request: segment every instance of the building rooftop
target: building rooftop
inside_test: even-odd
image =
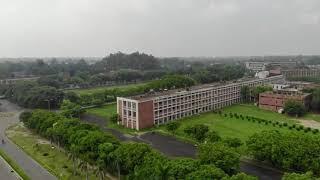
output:
[[[139,95],[128,97],[130,99],[142,101],[150,100],[155,98],[156,97],[168,95],[178,94],[182,94],[187,92],[190,91],[195,91],[195,90],[211,88],[221,86],[234,84],[244,82],[259,80],[259,78],[242,78],[237,80],[231,81],[218,82],[214,83],[204,84],[192,86],[188,88],[183,88],[171,90],[154,91],[140,95]]]

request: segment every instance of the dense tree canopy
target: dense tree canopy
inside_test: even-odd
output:
[[[274,165],[286,169],[291,169],[303,172],[311,171],[315,174],[319,175],[320,165],[320,154],[318,153],[320,150],[320,140],[319,136],[315,135],[302,134],[290,132],[291,133],[281,133],[277,131],[262,131],[264,132],[257,133],[251,136],[247,142],[247,146],[249,151],[251,155],[257,159],[262,161],[266,160],[270,162]]]
[[[294,100],[289,100],[285,102],[284,110],[288,115],[300,117],[304,115],[306,113],[306,109],[302,103]]]

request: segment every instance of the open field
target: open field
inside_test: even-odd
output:
[[[132,129],[126,128],[124,128],[124,127],[112,122],[109,120],[111,116],[115,115],[117,112],[117,107],[116,103],[112,104],[105,105],[101,107],[95,108],[91,108],[86,110],[86,113],[89,114],[101,117],[105,119],[106,119],[106,124],[108,128],[119,130],[121,132],[127,134],[133,134],[137,132],[137,131]]]
[[[197,124],[203,124],[209,126],[210,130],[213,130],[217,132],[223,137],[229,137],[238,138],[245,142],[249,137],[255,133],[265,130],[277,130],[285,132],[289,131],[288,127],[284,127],[274,126],[270,123],[267,125],[263,123],[254,122],[246,120],[239,119],[233,118],[222,116],[216,113],[209,112],[199,115],[191,117],[186,118],[179,121],[181,125],[178,129],[175,134],[184,138],[188,138],[183,131],[185,127]],[[261,110],[256,107],[249,105],[236,105],[226,108],[221,112],[229,114],[230,112],[240,114],[244,116],[250,116],[263,119],[268,120],[275,122],[285,122],[289,124],[295,124],[296,121],[283,115],[272,112]],[[161,131],[166,131],[164,126],[160,126]]]
[[[96,115],[102,117],[106,119],[110,118],[111,116],[117,113],[117,106],[115,102],[114,104],[110,104],[95,108],[86,109],[86,112],[90,114]]]
[[[271,125],[268,126],[261,124],[245,121],[241,121],[234,118],[229,118],[221,117],[220,115],[209,112],[207,113],[179,120],[183,124],[190,125],[199,123],[202,124],[206,124],[211,127],[218,132],[223,136],[237,137],[245,139],[250,135],[254,133],[262,130],[279,129],[278,127],[274,127]],[[299,124],[300,120],[283,114],[279,114],[274,112],[260,109],[255,106],[247,104],[240,105],[235,105],[222,109],[222,112],[229,114],[230,112],[240,114],[244,116],[250,116],[267,120],[273,121],[284,122],[290,125],[295,124]],[[114,128],[126,133],[131,133],[135,130],[126,129],[114,123],[108,121],[109,118],[114,114],[116,114],[116,104],[111,104],[96,108],[87,109],[87,113],[108,119],[107,120],[107,126],[110,128]],[[320,115],[317,114],[310,113],[300,119],[320,121]]]
[[[112,86],[98,87],[86,89],[82,89],[68,90],[66,91],[72,91],[80,95],[86,94],[90,94],[98,92],[104,92],[106,90],[121,88],[122,90],[124,89],[128,89],[134,87],[144,86],[147,83],[145,82],[146,83],[141,83],[125,85]]]
[[[73,166],[72,159],[71,161],[61,148],[61,151],[56,147],[51,145],[49,141],[33,133],[26,128],[20,123],[20,124],[10,127],[6,132],[8,137],[16,144],[35,160],[50,172],[60,179],[85,179],[85,175],[83,171],[77,169],[77,176],[72,176],[73,170]],[[90,179],[98,179],[91,171],[90,175]]]

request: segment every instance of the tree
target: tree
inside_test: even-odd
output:
[[[161,180],[165,180],[169,179],[169,170],[170,168],[168,164],[168,160],[166,157],[159,153],[155,151],[151,151],[151,152],[146,154],[143,158],[143,163],[135,168],[133,173],[131,173],[128,179],[133,179],[138,180],[143,179],[152,180],[156,179]]]
[[[188,174],[186,179],[191,180],[195,180],[212,179],[221,179],[226,176],[227,176],[224,171],[218,168],[213,165],[201,165],[198,170],[194,171],[189,174]]]
[[[241,146],[243,144],[239,138],[230,138],[228,137],[224,139],[223,140],[222,142],[230,147],[236,148]]]
[[[80,103],[80,99],[79,95],[72,91],[67,91],[66,93],[65,91],[64,98],[65,100],[69,100],[70,102],[78,104]]]
[[[185,133],[189,136],[193,138],[199,142],[202,142],[206,137],[207,132],[209,131],[209,127],[205,125],[200,124],[196,124],[196,125],[186,127],[184,130]]]
[[[252,87],[251,91],[252,93],[253,98],[254,96],[255,101],[259,102],[259,94],[262,93],[269,91],[271,91],[274,89],[270,86],[259,86],[255,87]]]
[[[241,100],[246,103],[250,102],[250,90],[249,86],[244,86],[240,88],[242,89],[240,91],[241,99]]]
[[[225,177],[221,179],[223,180],[258,180],[258,178],[256,177],[251,176],[244,173],[239,173],[230,177]]]
[[[152,151],[151,149],[148,145],[141,143],[122,143],[116,150],[111,153],[111,157],[115,160],[121,160],[119,163],[120,169],[123,175],[124,174],[129,174],[133,172],[136,166],[138,166],[142,164],[145,156]]]
[[[172,132],[170,133],[174,133],[179,127],[180,125],[181,124],[175,121],[173,122],[169,122],[171,123],[166,124],[166,127],[167,131]]]
[[[317,89],[312,92],[312,99],[311,106],[314,111],[320,111],[320,88]]]
[[[20,121],[25,123],[26,122],[30,120],[28,119],[32,117],[32,112],[26,111],[25,111],[21,113],[19,117]]]
[[[319,180],[319,178],[316,178],[312,176],[314,175],[310,172],[308,172],[304,174],[290,173],[285,173],[283,177],[282,176],[282,180]]]
[[[212,143],[218,142],[221,141],[221,138],[219,134],[215,131],[209,131],[206,135],[206,141]]]
[[[306,113],[306,110],[303,104],[300,102],[292,100],[287,100],[289,101],[285,102],[284,110],[288,115],[293,116],[301,117],[302,116]]]
[[[68,100],[64,100],[61,106],[60,111],[61,109],[61,114],[65,116],[66,117],[70,118],[75,117],[80,117],[81,114],[85,112],[85,111],[80,105],[73,103],[72,102]]]
[[[234,148],[231,148],[227,146],[222,143],[217,143],[211,144],[213,143],[209,143],[205,144],[201,144],[199,147],[198,152],[198,157],[200,160],[202,164],[210,164],[214,165],[219,168],[220,168],[225,172],[229,174],[233,174],[239,170],[240,154],[237,153]]]
[[[277,131],[262,131],[251,136],[247,142],[248,151],[250,155],[257,159],[261,161],[267,161],[271,162],[274,166],[289,170],[295,170],[301,172],[305,172],[310,171],[319,176],[320,168],[320,153],[316,153],[320,151],[320,138],[316,135],[306,134],[302,134],[295,132],[285,133],[281,133]]]
[[[198,161],[193,159],[185,158],[180,158],[178,159],[170,160],[168,164],[169,168],[169,176],[175,179],[186,179],[188,174],[197,170],[198,168],[199,170],[200,162]]]
[[[117,123],[120,119],[119,120],[119,115],[118,114],[114,114],[110,117],[110,121],[113,123]]]

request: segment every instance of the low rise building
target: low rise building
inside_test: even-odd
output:
[[[259,94],[259,107],[262,109],[274,111],[278,112],[282,112],[284,108],[285,104],[288,100],[292,100],[300,102],[308,109],[309,109],[311,100],[311,94],[307,93],[303,93],[299,90],[290,88],[291,89],[284,89],[267,92]]]
[[[320,69],[318,68],[304,68],[300,69],[295,69],[287,70],[283,70],[282,73],[285,77],[286,78],[291,78],[308,77],[320,77]]]
[[[159,92],[151,92],[147,94],[125,98],[126,97],[117,97],[117,111],[120,120],[119,123],[123,126],[137,130],[163,124],[182,118],[205,112],[216,110],[240,102],[241,98],[240,90],[244,86],[252,87],[256,86],[282,82],[284,79],[282,75],[259,79],[256,78],[252,79],[241,79],[243,80],[227,83],[217,83],[195,86],[185,89],[172,90]]]

